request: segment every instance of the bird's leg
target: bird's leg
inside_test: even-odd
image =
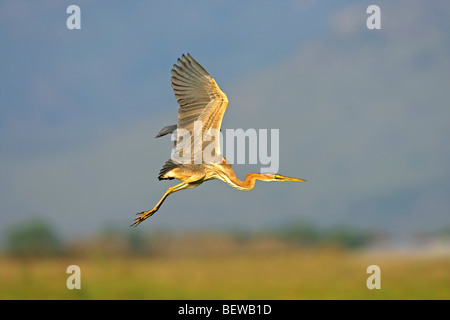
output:
[[[157,211],[164,201],[170,194],[183,189],[189,186],[187,183],[181,183],[179,184],[169,188],[160,200],[152,210],[148,211],[144,211],[137,214],[137,216],[134,221],[130,226],[136,226],[146,219],[151,216]]]

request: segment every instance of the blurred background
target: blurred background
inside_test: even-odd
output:
[[[38,1],[3,0],[0,9],[0,299],[44,298],[93,299],[112,298],[191,299],[201,298],[288,299],[319,298],[450,298],[450,89],[450,4],[446,1],[246,1],[164,1]],[[179,56],[188,52],[213,76],[230,101],[221,129],[280,129],[279,174],[308,179],[307,183],[258,183],[252,192],[238,191],[220,181],[210,181],[199,187],[171,195],[155,215],[136,228],[128,228],[136,212],[151,209],[173,181],[157,181],[157,173],[171,154],[171,138],[153,139],[162,127],[176,123],[178,107],[170,85],[170,71]],[[82,290],[68,290],[65,285],[67,265],[78,264],[82,271]],[[375,263],[382,269],[382,290],[368,290],[366,268]],[[81,30],[66,29],[67,7],[73,3],[81,8]],[[374,3],[381,7],[381,30],[368,30],[366,8]],[[240,179],[248,172],[259,172],[260,165],[233,165]]]

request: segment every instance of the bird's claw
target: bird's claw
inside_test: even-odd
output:
[[[130,227],[132,226],[136,227],[138,225],[146,219],[152,215],[157,211],[153,209],[153,210],[148,211],[144,211],[136,214],[136,216],[137,216],[133,222],[130,226]]]

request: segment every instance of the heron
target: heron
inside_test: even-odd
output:
[[[195,121],[201,121],[201,132],[205,133],[211,130],[220,130],[223,117],[228,105],[228,98],[219,87],[216,82],[210,75],[188,52],[177,59],[177,64],[173,64],[171,83],[179,107],[177,124],[164,127],[157,135],[156,138],[171,134],[181,129],[191,133],[191,144],[193,147],[194,127]],[[243,181],[237,177],[230,163],[220,152],[220,143],[219,139],[214,139],[214,152],[219,161],[181,163],[171,159],[167,160],[160,171],[158,180],[168,180],[177,179],[182,182],[169,188],[152,210],[138,212],[134,221],[130,226],[137,226],[145,220],[155,214],[169,195],[179,191],[196,187],[209,180],[218,179],[239,190],[252,190],[257,180],[266,181],[290,181],[303,182],[307,180],[274,174],[248,173]],[[200,149],[192,147],[192,159],[206,147],[203,142]],[[174,148],[180,142],[175,139]]]

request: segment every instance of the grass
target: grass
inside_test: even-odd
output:
[[[384,254],[373,255],[362,252],[331,248],[300,249],[292,248],[285,248],[280,250],[254,250],[211,254],[143,257],[133,256],[81,256],[39,259],[16,259],[8,257],[0,257],[0,299],[450,299],[450,256],[396,256]],[[66,268],[74,263],[81,268],[81,290],[69,290],[66,286],[67,277]],[[381,268],[381,290],[368,290],[366,268],[374,263]]]

